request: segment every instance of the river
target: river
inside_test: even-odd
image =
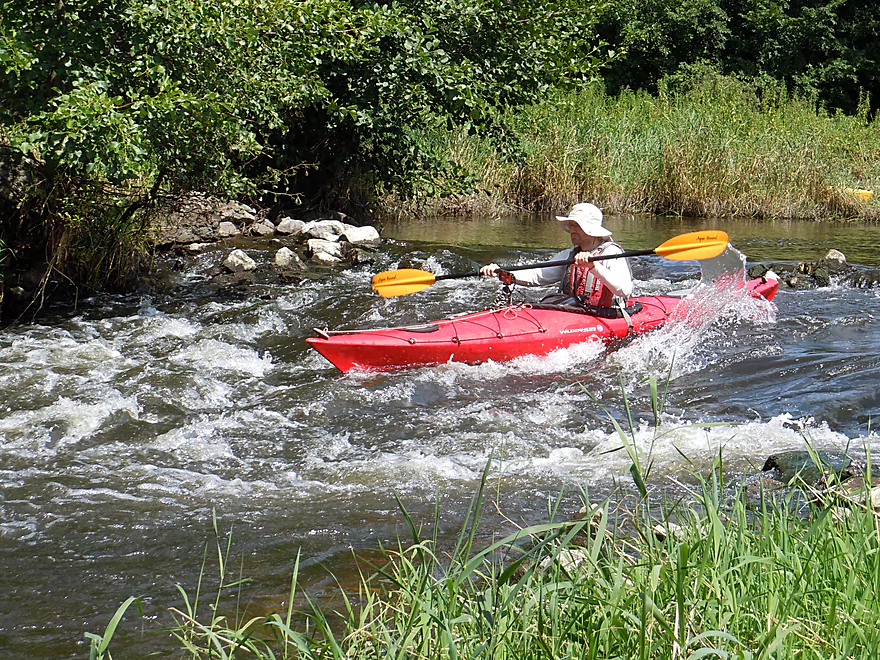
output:
[[[488,537],[515,524],[546,521],[555,502],[566,516],[576,512],[585,491],[595,499],[631,485],[626,454],[608,416],[623,420],[623,390],[637,415],[636,441],[652,457],[651,488],[672,490],[709,466],[720,451],[731,479],[756,472],[770,453],[811,443],[818,449],[862,451],[879,440],[875,430],[880,413],[880,290],[843,287],[780,291],[773,305],[732,305],[721,321],[696,333],[679,328],[659,330],[612,352],[593,344],[508,364],[451,365],[377,375],[340,373],[304,343],[314,328],[353,328],[422,322],[487,307],[500,291],[497,280],[447,280],[409,297],[382,299],[370,294],[371,274],[403,265],[445,273],[468,272],[481,263],[524,264],[541,261],[566,245],[567,236],[550,219],[514,217],[403,223],[386,227],[372,266],[323,272],[297,285],[254,287],[243,292],[220,290],[207,277],[212,255],[202,255],[171,269],[172,258],[161,261],[163,287],[150,295],[95,298],[48,310],[40,322],[0,331],[0,566],[6,576],[0,594],[0,658],[86,658],[85,632],[102,632],[117,606],[130,595],[141,597],[146,620],[129,613],[113,645],[115,657],[137,658],[175,645],[156,628],[168,623],[167,608],[183,605],[175,583],[194,593],[214,515],[221,533],[231,533],[234,564],[253,580],[243,594],[249,615],[280,609],[298,552],[310,594],[330,600],[336,589],[330,570],[344,582],[352,580],[352,552],[366,554],[406,533],[396,496],[419,522],[429,524],[439,502],[441,540],[454,537],[488,460],[490,492],[483,534]],[[824,223],[725,221],[620,217],[607,222],[626,249],[652,248],[681,232],[721,226],[750,263],[815,261],[835,247],[860,267],[880,267],[880,227]],[[659,292],[699,278],[698,264],[643,256],[632,261],[637,293]],[[661,435],[651,428],[648,378],[671,379]],[[251,250],[258,259],[269,260],[269,251]]]

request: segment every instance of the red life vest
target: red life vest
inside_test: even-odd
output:
[[[614,296],[613,292],[597,277],[588,269],[577,267],[573,263],[567,267],[565,275],[561,283],[561,290],[564,294],[577,297],[583,303],[599,307],[612,307]],[[592,253],[596,256],[603,254],[606,249],[613,245],[621,248],[616,243],[606,242],[601,247]],[[572,257],[580,251],[578,247],[572,251]]]

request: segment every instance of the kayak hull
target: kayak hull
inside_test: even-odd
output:
[[[377,372],[436,365],[452,362],[477,364],[491,360],[501,362],[525,356],[544,356],[556,350],[589,341],[614,342],[628,336],[642,334],[665,324],[673,312],[685,305],[686,298],[668,295],[638,297],[631,300],[641,304],[642,309],[631,315],[632,329],[625,318],[604,318],[555,306],[529,305],[511,306],[467,314],[421,325],[346,332],[318,332],[323,336],[306,339],[307,343],[343,372],[351,370]],[[776,280],[761,278],[748,282],[750,295],[771,300],[779,287]]]

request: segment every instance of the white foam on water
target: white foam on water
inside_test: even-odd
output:
[[[237,477],[225,478],[216,474],[151,465],[141,465],[128,470],[128,478],[138,483],[136,487],[139,493],[154,498],[159,497],[168,505],[175,505],[185,508],[191,505],[190,498],[205,499],[209,503],[219,498],[237,499],[243,497],[248,497],[274,490],[270,485],[259,481],[250,482]]]
[[[152,318],[148,319],[139,327],[139,331],[134,339],[138,344],[148,345],[158,340],[167,338],[178,339],[189,339],[197,335],[201,331],[201,326],[188,319],[158,314]]]
[[[385,321],[385,318],[379,307],[370,307],[367,311],[358,321],[368,324],[377,324]]]
[[[457,482],[471,482],[479,477],[486,457],[462,453],[446,455],[439,455],[414,449],[404,451],[380,452],[369,458],[349,460],[336,463],[313,460],[308,467],[309,473],[323,481],[352,492],[360,492],[384,488],[425,489],[432,490],[442,483]]]
[[[215,374],[219,372],[230,372],[250,375],[256,377],[263,377],[273,369],[272,359],[270,355],[261,356],[256,350],[233,345],[216,339],[202,339],[172,354],[169,359],[172,363],[195,370]]]
[[[450,447],[466,447],[483,446],[493,449],[499,448],[506,454],[516,453],[528,456],[532,454],[534,448],[546,445],[548,441],[559,442],[568,434],[564,427],[573,419],[580,416],[581,402],[562,389],[557,391],[529,394],[505,394],[502,399],[497,398],[476,401],[464,407],[451,408],[433,413],[437,432],[433,439],[434,443],[441,442]]]
[[[654,477],[674,477],[693,470],[704,474],[719,455],[723,456],[726,471],[751,472],[760,470],[767,457],[771,454],[789,450],[804,450],[807,444],[818,450],[837,451],[858,451],[868,445],[876,445],[878,439],[874,434],[853,439],[832,430],[824,423],[817,423],[811,419],[796,419],[787,413],[764,421],[757,421],[734,425],[704,426],[667,417],[657,430],[643,423],[630,438],[644,466],[653,463]],[[596,444],[580,464],[570,464],[571,473],[594,482],[625,476],[631,461],[618,434],[589,431]]]
[[[422,264],[419,269],[428,271],[437,275],[442,275],[449,274],[443,264],[443,261],[434,255],[432,255],[421,261]]]
[[[559,349],[541,357],[527,356],[517,358],[511,362],[511,368],[526,373],[544,374],[577,372],[579,368],[583,367],[606,353],[606,345],[599,340],[590,340]]]
[[[66,488],[52,499],[57,503],[65,504],[63,503],[73,502],[95,504],[100,504],[115,501],[122,501],[137,502],[144,501],[144,498],[128,493],[108,488]]]
[[[151,449],[160,453],[172,454],[175,462],[185,463],[189,461],[209,462],[223,459],[240,460],[234,453],[232,447],[224,437],[222,431],[227,424],[225,416],[214,419],[204,418],[196,419],[182,427],[164,433],[146,445]],[[238,429],[238,424],[233,421],[228,424]]]
[[[699,280],[695,279],[689,279],[673,282],[664,278],[654,278],[646,280],[638,280],[634,281],[634,292],[633,296],[660,295],[673,291],[691,289],[699,284]]]
[[[584,405],[581,398],[559,391],[547,394],[520,394],[517,402],[475,401],[461,407],[427,412],[415,424],[434,423],[420,432],[372,447],[354,443],[354,431],[306,427],[272,411],[244,411],[217,416],[203,415],[144,444],[118,443],[89,448],[80,455],[78,473],[82,478],[91,470],[104,482],[109,471],[122,479],[118,492],[114,487],[61,489],[57,497],[87,502],[148,497],[186,508],[199,501],[214,505],[218,500],[247,501],[274,508],[312,500],[330,492],[346,496],[394,491],[425,493],[441,488],[472,488],[491,458],[490,479],[500,484],[519,484],[528,491],[553,490],[563,483],[610,488],[615,482],[630,483],[630,458],[618,433],[610,427],[572,430],[569,423]],[[722,452],[726,471],[756,472],[771,453],[813,445],[817,450],[858,451],[867,443],[880,448],[876,433],[852,439],[812,420],[781,416],[737,425],[705,427],[665,415],[658,430],[642,421],[629,438],[646,468],[651,464],[651,482],[663,484],[692,472],[706,474],[715,458]],[[305,443],[300,453],[290,442]],[[270,425],[275,429],[268,436],[263,429]],[[12,535],[28,532],[8,529]],[[275,443],[282,452],[275,456]]]
[[[192,374],[186,385],[178,388],[173,394],[169,391],[168,395],[174,397],[171,403],[191,412],[198,412],[233,408],[236,404],[236,389],[231,385],[215,378],[196,373]]]
[[[330,462],[337,463],[345,459],[345,455],[354,449],[350,441],[350,432],[344,431],[336,434],[325,434],[316,448],[307,457],[306,464],[311,465],[322,464],[326,462]]]
[[[289,332],[288,327],[283,317],[276,311],[267,306],[263,306],[256,311],[256,319],[249,319],[236,322],[230,322],[206,327],[202,334],[207,337],[231,343],[254,342],[262,337],[277,335]]]
[[[735,295],[730,310],[713,308],[718,296],[710,296],[699,317],[680,319],[609,354],[600,342],[586,342],[545,356],[472,366],[455,363],[391,374],[340,374],[315,351],[304,351],[295,364],[280,365],[248,344],[280,330],[282,317],[324,299],[327,290],[306,286],[281,295],[274,303],[206,304],[193,310],[193,320],[165,314],[146,305],[138,317],[79,323],[75,332],[40,330],[51,337],[16,338],[1,359],[8,384],[18,362],[32,360],[28,369],[44,381],[77,389],[77,396],[57,396],[36,411],[18,410],[0,421],[0,452],[39,452],[42,463],[65,445],[75,448],[76,465],[58,468],[62,479],[74,475],[79,488],[61,489],[62,496],[97,504],[110,499],[146,498],[190,512],[194,506],[285,510],[298,503],[324,500],[329,492],[343,499],[357,494],[386,495],[391,490],[433,492],[442,486],[471,492],[491,457],[491,478],[525,491],[554,490],[561,482],[603,486],[629,478],[629,457],[610,424],[584,429],[584,419],[602,414],[588,396],[571,386],[571,381],[583,373],[627,374],[626,387],[643,386],[646,375],[664,376],[674,359],[676,377],[714,363],[713,346],[729,339],[730,329],[774,323],[773,306]],[[635,444],[646,462],[650,452],[655,480],[669,479],[692,469],[704,470],[722,450],[727,468],[744,471],[776,450],[801,449],[808,440],[819,450],[878,442],[875,436],[849,439],[822,424],[782,415],[733,427],[706,428],[666,416],[658,433],[644,422],[635,430]],[[439,303],[426,294],[423,305],[408,301],[371,305],[358,320],[383,322],[383,310],[404,314],[436,312]],[[436,289],[469,307],[495,293],[489,279],[474,286],[440,282]],[[131,415],[138,438],[106,434],[98,446],[75,447],[77,441],[97,434],[117,412]],[[0,534],[30,534],[27,512],[20,511],[7,531],[0,522]],[[138,400],[151,401],[163,397],[187,410],[140,410]],[[657,293],[678,287],[663,279],[638,284]],[[90,474],[100,477],[101,488],[81,487]],[[211,315],[247,319],[230,323],[204,320]]]
[[[287,371],[293,373],[308,372],[306,373],[325,372],[332,372],[336,375],[339,375],[339,370],[331,362],[314,350],[308,350],[303,356],[300,363],[291,367],[286,367]],[[358,378],[367,374],[364,372],[346,372],[343,377],[350,377]]]
[[[66,373],[79,372],[105,381],[115,371],[135,364],[110,342],[99,338],[79,340],[66,332],[55,332],[49,337],[30,337],[14,341],[3,361],[7,363],[16,363],[17,369],[62,371]]]
[[[455,303],[462,308],[474,307],[475,295],[476,292],[472,286],[463,286],[462,283],[454,281],[444,282],[444,298],[450,302]],[[485,283],[481,282],[476,286],[487,288]]]
[[[94,402],[76,400],[63,396],[47,406],[31,410],[17,410],[0,420],[0,436],[3,450],[19,453],[55,453],[90,436],[102,427],[110,417],[121,412],[136,420],[141,412],[136,397],[124,395],[115,389],[101,391],[101,400]]]
[[[0,537],[4,537],[17,540],[21,542],[28,542],[40,538],[46,525],[39,519],[43,516],[30,516],[14,520],[6,520],[0,521]]]
[[[535,488],[550,487],[563,481],[594,487],[609,487],[617,482],[631,480],[629,470],[632,462],[618,433],[613,430],[587,429],[570,437],[568,446],[549,446],[517,437],[516,433],[474,434],[470,439],[473,450],[440,454],[434,451],[435,444],[413,442],[393,452],[378,452],[372,456],[334,463],[317,461],[310,466],[315,476],[356,491],[369,490],[379,486],[392,485],[408,490],[427,490],[456,482],[471,483],[478,479],[488,460],[492,459],[489,475],[491,479],[510,479],[533,484]],[[875,434],[853,439],[829,429],[827,425],[781,415],[768,420],[729,426],[708,426],[666,418],[657,430],[643,422],[628,439],[636,449],[652,483],[669,484],[671,480],[687,479],[687,473],[706,475],[718,455],[722,455],[727,472],[751,473],[760,470],[768,455],[788,450],[803,450],[807,442],[817,450],[834,451],[858,451],[867,444],[880,449],[880,441]],[[468,445],[468,434],[458,434],[454,441],[459,447]]]
[[[323,298],[321,290],[298,287],[297,289],[291,290],[287,290],[281,295],[275,298],[275,303],[282,312],[291,312],[298,313],[303,309],[312,306]],[[288,316],[287,320],[288,322],[292,319]],[[294,315],[293,319],[297,318]]]

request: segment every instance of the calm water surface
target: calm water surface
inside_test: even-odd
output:
[[[301,553],[305,580],[317,598],[333,597],[328,568],[345,579],[351,570],[351,549],[366,552],[404,532],[395,500],[397,494],[418,521],[430,521],[436,501],[441,502],[441,538],[455,534],[488,460],[494,501],[502,515],[520,523],[545,521],[550,504],[560,496],[567,514],[578,509],[582,489],[599,498],[619,483],[629,488],[628,462],[607,415],[621,416],[623,385],[639,417],[649,419],[648,377],[672,378],[661,439],[644,423],[635,432],[640,446],[654,461],[653,488],[674,489],[673,480],[689,480],[685,458],[703,470],[721,450],[731,475],[748,475],[773,452],[790,448],[861,449],[879,440],[874,429],[880,412],[880,291],[833,286],[814,291],[781,291],[773,305],[726,299],[718,322],[701,328],[669,326],[611,353],[592,343],[543,358],[476,366],[454,365],[382,375],[342,375],[304,344],[313,327],[352,328],[419,322],[488,307],[496,297],[496,280],[447,280],[406,298],[380,299],[368,293],[372,273],[405,265],[443,273],[470,272],[480,263],[524,264],[545,259],[566,245],[566,236],[546,217],[412,223],[387,227],[373,267],[323,273],[296,286],[265,286],[241,295],[217,290],[205,274],[217,254],[193,258],[182,272],[166,272],[161,294],[88,300],[76,309],[55,309],[40,323],[0,331],[0,566],[6,575],[0,597],[0,658],[84,658],[83,632],[101,632],[118,605],[131,594],[142,597],[147,621],[130,619],[118,633],[116,657],[137,658],[174,645],[157,629],[168,607],[182,605],[175,583],[193,593],[214,514],[223,533],[232,530],[235,561],[255,581],[244,596],[251,615],[281,608],[297,553]],[[833,246],[861,267],[880,268],[880,228],[848,225],[724,221],[732,242],[753,263],[815,261]],[[628,249],[653,248],[678,233],[720,225],[697,221],[621,217],[607,222]],[[637,292],[654,294],[699,278],[697,264],[651,257],[632,260]],[[486,537],[506,528],[501,516],[491,512],[484,523]],[[699,422],[732,421],[733,425],[706,429]],[[268,262],[272,252],[253,249],[253,257]]]

